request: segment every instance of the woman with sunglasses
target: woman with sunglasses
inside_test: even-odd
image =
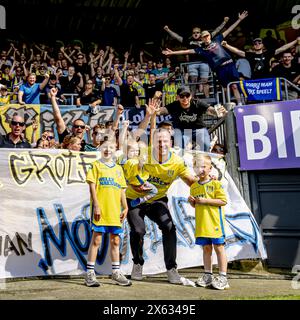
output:
[[[82,105],[89,105],[90,107],[90,111],[94,114],[93,109],[100,104],[102,100],[100,94],[101,93],[97,90],[95,90],[93,80],[89,79],[86,83],[85,85],[85,89],[80,93],[78,98],[76,100],[76,106],[79,107]]]

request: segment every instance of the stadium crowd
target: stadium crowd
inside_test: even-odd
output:
[[[209,97],[208,79],[210,71],[214,72],[220,85],[225,89],[229,83],[243,79],[258,79],[273,76],[286,78],[296,86],[300,85],[299,58],[300,37],[287,44],[280,43],[268,35],[265,39],[253,37],[250,50],[244,51],[244,45],[238,46],[230,35],[249,14],[244,10],[234,23],[226,28],[229,18],[225,17],[223,22],[212,33],[194,26],[191,37],[182,37],[165,25],[164,30],[174,39],[178,40],[186,49],[175,51],[167,48],[158,56],[152,57],[143,50],[139,51],[137,60],[133,51],[119,54],[110,46],[102,47],[96,44],[85,47],[78,41],[70,45],[62,45],[57,49],[46,44],[15,43],[11,42],[9,47],[1,51],[0,101],[2,105],[17,103],[21,105],[32,104],[51,104],[58,137],[56,142],[54,130],[45,130],[36,142],[35,133],[38,128],[37,122],[32,123],[33,134],[30,144],[24,134],[26,125],[24,117],[17,113],[12,116],[9,133],[0,136],[0,148],[61,148],[73,151],[100,151],[102,160],[95,163],[87,175],[93,206],[93,237],[89,248],[86,278],[86,286],[99,286],[94,270],[97,251],[101,240],[101,234],[107,232],[111,234],[112,279],[118,284],[126,286],[132,283],[120,273],[119,248],[119,235],[122,223],[127,216],[131,231],[130,242],[134,262],[131,276],[133,280],[143,280],[143,238],[145,234],[144,216],[147,216],[157,224],[163,233],[164,257],[169,283],[190,285],[189,281],[178,274],[176,260],[176,229],[168,208],[167,190],[178,176],[192,189],[189,201],[196,210],[196,215],[203,216],[203,203],[211,216],[218,215],[217,209],[225,205],[227,201],[221,184],[210,178],[212,163],[210,157],[194,159],[195,176],[190,173],[181,157],[172,151],[171,145],[223,153],[226,146],[212,145],[202,116],[206,114],[218,117],[226,117],[227,110],[221,106],[218,111],[203,100],[195,97],[199,91],[205,99]],[[199,220],[195,222],[206,227],[197,235],[196,243],[204,247],[205,274],[198,279],[197,284],[203,287],[212,285],[217,289],[225,289],[229,287],[226,276],[227,262],[224,247],[225,241],[222,223],[205,237],[211,222]],[[89,105],[89,114],[96,114],[102,106],[115,106],[116,112],[114,120],[89,128],[83,119],[76,119],[69,130],[58,106],[63,105]],[[142,108],[146,110],[144,119],[140,123],[138,129],[130,131],[128,121],[119,122],[125,108]],[[155,164],[145,162],[144,155],[148,153],[148,141],[142,140],[149,123],[154,132],[152,144]],[[191,55],[186,73],[182,75],[180,65],[168,57],[172,55]],[[213,247],[217,254],[220,274],[215,279],[212,274],[211,254]],[[172,115],[172,122],[165,121],[156,126],[156,115]],[[231,87],[237,103],[242,103],[238,86],[234,83]],[[209,184],[208,189],[216,191],[214,195],[206,194],[205,184]],[[290,90],[293,98],[298,98],[297,90]],[[90,129],[91,142],[84,138]],[[115,218],[111,212],[113,203]],[[122,202],[111,201],[114,197]],[[125,194],[126,182],[129,186]]]

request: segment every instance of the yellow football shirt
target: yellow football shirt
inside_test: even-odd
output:
[[[222,207],[212,206],[210,205],[196,204],[195,209],[195,216],[196,220],[195,227],[195,237],[219,238],[225,235],[224,223],[225,221],[224,211],[223,211]],[[199,181],[191,185],[190,192],[191,196],[195,197],[199,197],[209,199],[218,199],[227,202],[226,195],[221,183],[216,180],[212,180],[208,182],[203,184]]]
[[[178,156],[170,151],[169,158],[165,163],[159,163],[153,158],[148,157],[148,161],[144,165],[145,171],[150,175],[147,181],[154,185],[157,188],[158,192],[155,197],[151,198],[146,202],[150,203],[158,199],[165,197],[167,192],[169,188],[172,183],[177,177],[184,178],[190,175],[190,172],[183,160],[183,159]],[[134,199],[145,196],[148,192],[137,193],[129,184],[126,192],[126,196],[130,199]],[[151,152],[151,148],[149,148],[149,152]]]
[[[123,166],[123,167],[125,178],[128,183],[129,184],[137,186],[141,185],[141,183],[137,177],[138,176],[145,182],[149,179],[149,174],[146,170],[144,166],[140,170],[139,165],[139,160],[137,159],[130,159],[128,160],[127,160]]]
[[[97,226],[114,226],[121,227],[120,215],[121,213],[121,192],[122,188],[126,188],[126,183],[123,171],[120,165],[115,164],[111,167],[105,164],[100,161],[96,161],[92,163],[93,167],[87,173],[86,181],[88,182],[95,183],[96,187],[96,192],[99,205],[101,211],[100,214],[100,220],[96,221],[92,218],[93,223]],[[91,207],[92,209],[92,202]]]

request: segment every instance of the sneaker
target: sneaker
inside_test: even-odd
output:
[[[97,281],[95,272],[93,271],[95,270],[90,270],[92,271],[87,271],[85,275],[85,285],[89,287],[99,287],[100,285],[101,284]]]
[[[201,287],[207,287],[211,285],[214,279],[213,275],[208,273],[205,273],[201,276],[200,276],[196,282],[197,285]]]
[[[171,268],[173,269],[167,270],[168,281],[173,284],[182,284],[181,276],[179,274],[176,268]]]
[[[212,287],[219,290],[222,290],[230,288],[228,281],[226,276],[220,275],[216,277],[215,277],[212,283]]]
[[[114,272],[111,277],[114,283],[119,285],[122,286],[130,286],[132,285],[131,281],[126,278],[119,270],[118,272]]]
[[[167,270],[168,281],[173,284],[178,284],[186,286],[190,286],[194,287],[196,286],[194,282],[190,280],[179,275],[179,274],[176,268],[171,268],[173,269]]]
[[[143,280],[142,272],[143,270],[143,266],[139,264],[133,264],[133,266],[131,274],[131,279],[134,280],[140,281]]]

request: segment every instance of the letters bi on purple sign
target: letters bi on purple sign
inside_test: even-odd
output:
[[[240,156],[240,170],[258,170],[269,169],[292,168],[300,168],[300,100],[293,100],[263,104],[251,105],[240,107],[236,107],[235,110],[237,128],[239,152]]]

